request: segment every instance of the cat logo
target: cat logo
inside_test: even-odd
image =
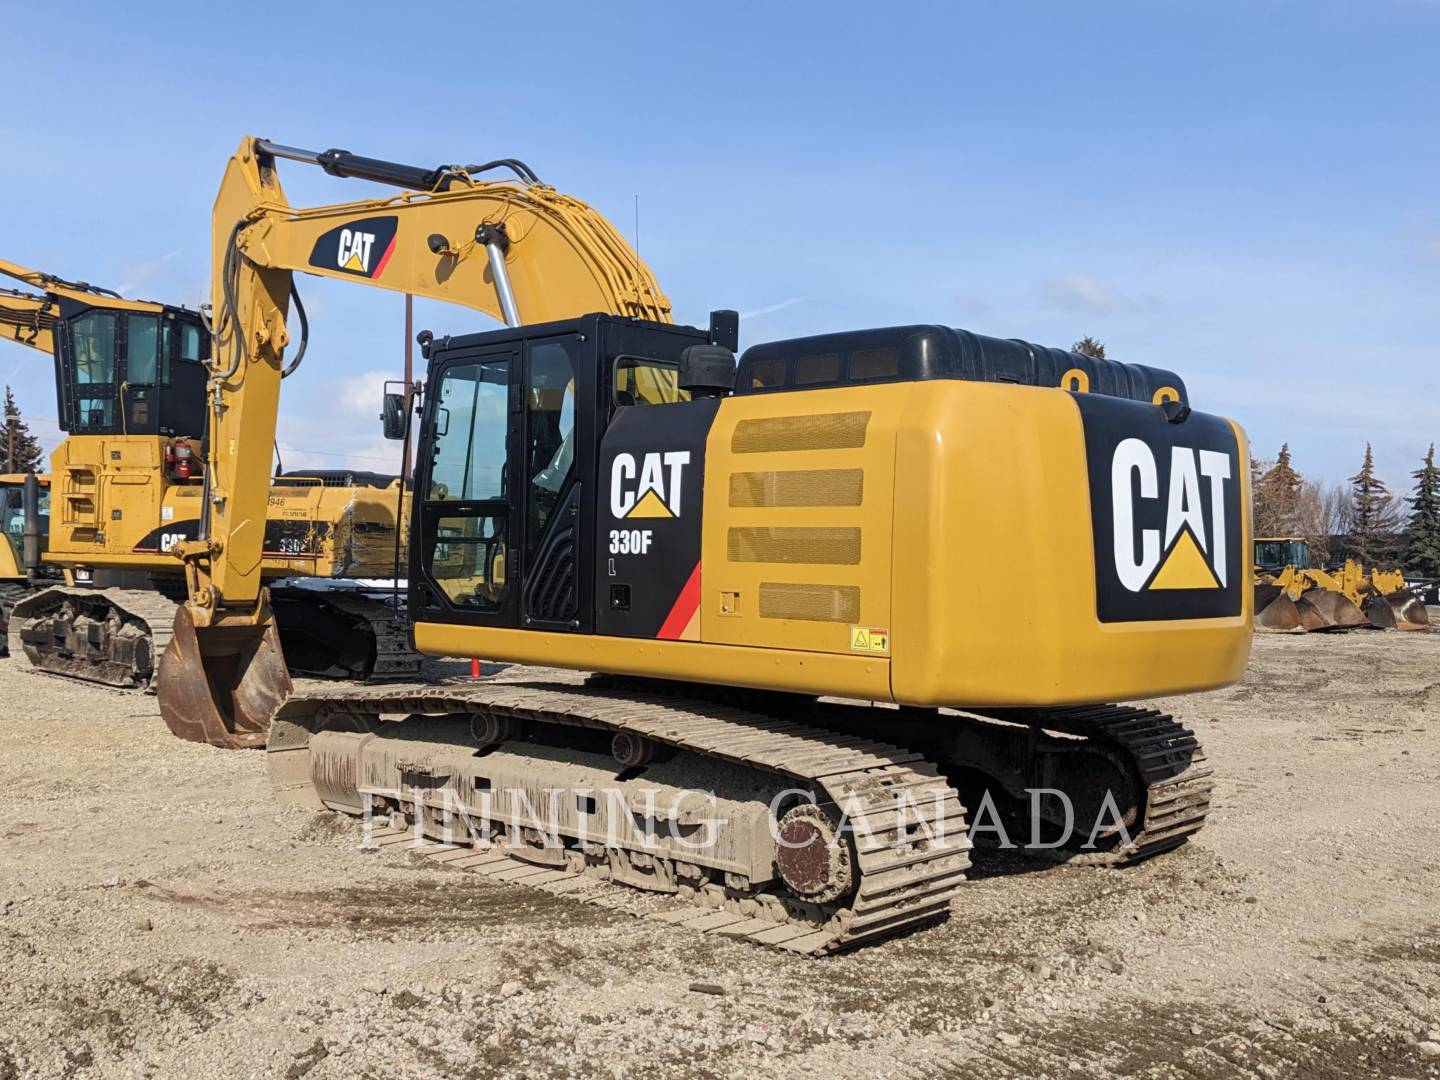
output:
[[[330,230],[320,236],[313,247],[309,262],[311,266],[332,272],[337,271],[374,280],[380,279],[396,247],[398,218],[390,215],[359,220]]]
[[[1095,393],[1075,397],[1084,428],[1094,544],[1097,616],[1101,622],[1211,618],[1239,615],[1245,586],[1239,436],[1228,420],[1191,411],[1182,422],[1170,422],[1163,410],[1145,403]]]
[[[646,452],[638,463],[635,454],[623,452],[616,455],[611,468],[610,498],[612,516],[618,519],[673,519],[681,516],[684,471],[692,456],[689,451]]]
[[[342,229],[339,238],[337,260],[339,268],[367,275],[370,262],[371,252],[376,236],[372,233]]]
[[[1227,576],[1226,483],[1231,480],[1230,459],[1226,453],[1181,446],[1170,447],[1165,522],[1163,529],[1135,527],[1135,499],[1159,499],[1158,463],[1150,446],[1136,437],[1121,440],[1113,454],[1111,484],[1116,576],[1127,590],[1224,589]],[[1208,488],[1210,515],[1207,523],[1201,488],[1201,476]]]

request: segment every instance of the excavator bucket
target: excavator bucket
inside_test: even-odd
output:
[[[1302,621],[1307,629],[1321,631],[1346,630],[1369,625],[1369,621],[1363,612],[1342,593],[1327,589],[1316,587],[1307,590],[1297,602],[1297,607],[1301,612]]]
[[[264,748],[271,716],[294,688],[281,650],[279,634],[272,615],[259,625],[213,628],[198,628],[187,605],[177,610],[172,638],[158,667],[157,693],[162,716],[173,734],[181,738],[226,749]]]
[[[1371,625],[1384,629],[1424,630],[1430,627],[1429,617],[1426,607],[1414,594],[1404,590],[1397,590],[1383,596],[1372,596],[1366,603],[1364,612]]]
[[[1292,632],[1305,630],[1297,605],[1284,591],[1280,585],[1258,582],[1255,586],[1254,615],[1256,630],[1271,632]]]

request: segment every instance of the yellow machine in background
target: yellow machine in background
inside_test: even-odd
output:
[[[184,591],[183,568],[172,549],[201,535],[205,513],[206,361],[210,335],[198,311],[123,298],[112,292],[0,260],[0,272],[39,292],[0,289],[0,334],[53,358],[60,425],[67,435],[51,457],[54,491],[45,564],[67,571],[68,580],[15,601],[9,631],[11,650],[42,670],[127,688],[149,687]],[[274,599],[297,670],[319,676],[360,678],[411,675],[419,669],[403,623],[397,620],[389,588],[341,583],[346,580],[392,578],[407,513],[396,477],[352,471],[319,471],[271,479],[259,570],[268,581],[287,581]]]
[[[1255,590],[1255,615],[1257,628],[1268,631],[1328,631],[1372,627],[1382,629],[1427,629],[1430,621],[1424,604],[1405,585],[1403,572],[1371,569],[1368,575],[1360,562],[1349,558],[1339,569],[1327,570],[1311,566],[1307,541],[1296,537],[1263,537],[1254,541]]]
[[[40,559],[45,550],[49,511],[49,476],[31,476],[24,474],[0,474],[0,657],[7,655],[7,631],[10,610],[15,603],[44,583]]]
[[[874,328],[757,345],[737,360],[738,317],[713,311],[708,328],[674,325],[648,271],[605,219],[512,161],[432,170],[245,139],[227,167],[213,216],[217,353],[209,362],[222,411],[209,449],[213,521],[207,539],[182,545],[191,591],[160,669],[161,712],[176,735],[233,747],[268,743],[271,781],[284,801],[360,813],[455,842],[460,814],[486,824],[459,843],[503,841],[507,854],[459,853],[460,861],[518,859],[504,871],[518,881],[592,873],[631,887],[703,897],[710,917],[689,924],[812,955],[872,941],[943,916],[965,876],[969,844],[962,798],[996,799],[1007,816],[1038,786],[1067,796],[1040,816],[1065,855],[1116,866],[1178,846],[1204,824],[1211,774],[1194,734],[1157,710],[1112,703],[1225,686],[1242,674],[1252,640],[1247,445],[1236,424],[1193,410],[1177,374],[931,325]],[[412,520],[409,613],[421,651],[573,669],[510,682],[294,691],[255,558],[297,271],[462,303],[505,320],[507,329],[422,342],[428,364]],[[290,207],[278,182],[280,159],[403,188],[392,198],[306,209]],[[543,829],[510,818],[521,794],[560,789]],[[1035,572],[978,579],[956,568],[1020,562]],[[402,437],[409,418],[389,401],[386,435]],[[682,800],[697,789],[717,809],[699,817]],[[478,178],[503,163],[517,181]],[[1070,809],[1087,835],[1065,828]]]

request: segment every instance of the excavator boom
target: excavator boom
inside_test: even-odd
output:
[[[647,267],[609,222],[589,205],[544,185],[519,161],[423,170],[334,150],[313,153],[247,136],[227,164],[212,216],[213,357],[210,362],[209,531],[204,538],[176,546],[186,566],[189,601],[177,615],[175,635],[160,664],[158,690],[162,712],[175,733],[227,746],[259,745],[270,714],[291,687],[261,576],[261,547],[281,382],[304,358],[306,322],[292,276],[299,271],[465,305],[510,325],[553,321],[598,311],[668,323],[671,306]],[[302,161],[332,173],[406,188],[391,196],[311,208],[291,207],[280,184],[276,159]],[[288,313],[294,298],[303,336],[293,359],[286,359]],[[479,175],[502,166],[516,175],[512,180],[480,180]]]

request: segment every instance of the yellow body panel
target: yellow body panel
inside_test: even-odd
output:
[[[912,384],[896,457],[894,602],[892,678],[896,699],[911,704],[1039,705],[1124,700],[1212,688],[1234,682],[1243,673],[1250,651],[1252,590],[1244,589],[1241,613],[1231,618],[1103,624],[1096,617],[1095,559],[1083,432],[1075,400],[1065,391],[990,383],[934,382]],[[1249,506],[1248,478],[1241,469],[1241,506]],[[1236,427],[1241,462],[1247,460],[1244,434]],[[1243,525],[1242,551],[1251,548],[1248,518]]]
[[[852,655],[851,626],[887,628],[891,619],[891,552],[896,439],[910,394],[908,385],[895,384],[775,395],[738,396],[724,402],[707,439],[702,554],[700,640],[707,642]],[[822,618],[783,618],[776,614],[807,609]]]
[[[889,662],[880,658],[674,641],[651,640],[421,622],[413,626],[417,651],[431,656],[467,656],[507,662],[555,666],[606,673],[665,678],[814,694],[820,686],[826,694],[865,700],[889,700]]]
[[[1122,701],[1208,689],[1234,682],[1244,672],[1252,638],[1252,589],[1242,588],[1239,614],[1218,618],[1102,623],[1097,616],[1096,567],[1084,432],[1075,398],[1066,391],[992,383],[938,380],[729,398],[722,403],[707,441],[699,642],[676,642],[427,624],[416,626],[416,646],[423,652],[934,706],[1039,706]],[[758,602],[765,588],[801,588],[807,617],[781,617]],[[1240,470],[1240,506],[1249,506],[1248,477]],[[1234,426],[1240,462],[1248,459],[1244,433]],[[1250,551],[1250,524],[1244,515],[1240,551]]]

